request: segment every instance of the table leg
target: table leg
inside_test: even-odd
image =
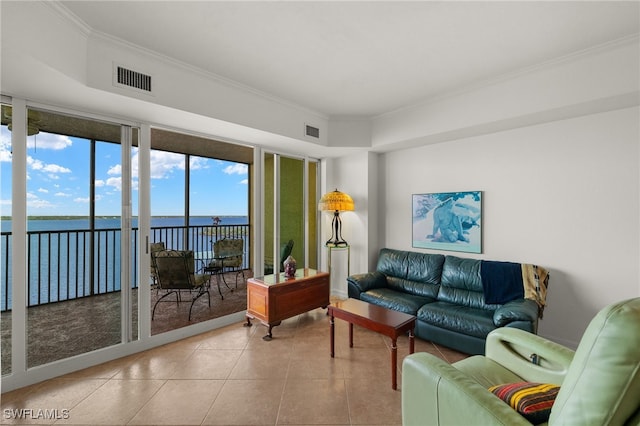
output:
[[[354,347],[353,346],[353,323],[349,323],[349,340],[350,348]]]
[[[272,339],[272,331],[273,325],[267,325],[268,329],[268,334],[264,336],[263,337],[262,339],[266,341],[271,341]]]
[[[223,301],[224,297],[221,291],[220,282],[220,277],[221,273],[217,273],[216,276],[216,282],[220,296]]]
[[[397,389],[397,340],[393,338],[392,342],[391,351],[391,359],[392,379],[392,389],[395,390]]]
[[[409,353],[412,354],[414,353],[414,332],[415,331],[411,330],[409,332]]]
[[[332,359],[334,356],[334,347],[335,331],[334,318],[333,314],[331,314],[330,319],[330,352]]]

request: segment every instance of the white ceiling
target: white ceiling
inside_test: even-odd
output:
[[[640,25],[640,2],[588,1],[487,2],[429,1],[322,1],[234,2],[202,1],[61,1],[64,6],[95,31],[102,32],[257,90],[329,116],[375,116],[558,58],[603,43],[637,33]]]

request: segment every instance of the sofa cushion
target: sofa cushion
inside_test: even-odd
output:
[[[407,259],[408,269],[406,278],[409,280],[435,285],[439,285],[440,283],[445,257],[444,255],[436,254],[426,254],[413,252],[409,252]]]
[[[418,320],[422,321],[435,326],[468,335],[484,339],[489,332],[496,328],[493,321],[493,311],[444,302],[437,301],[423,306],[418,311],[416,315]]]
[[[435,300],[432,298],[418,296],[392,290],[388,288],[381,288],[377,289],[373,289],[360,294],[360,299],[364,301],[390,309],[410,314],[415,315],[422,306]]]
[[[405,251],[383,248],[380,252],[376,269],[378,271],[389,277],[406,278],[407,272],[407,265],[406,260],[408,253]]]
[[[444,255],[434,254],[428,254],[388,249],[382,249],[378,261],[377,272],[384,274],[387,278],[387,286],[394,290],[424,297],[435,298],[438,293],[440,278],[445,257]]]
[[[432,302],[437,298],[439,285],[404,279],[391,277],[387,277],[387,284],[388,288],[395,291],[412,295],[430,298]]]
[[[494,310],[500,305],[492,305],[484,303],[484,294],[480,272],[481,260],[461,258],[454,256],[446,256],[443,268],[440,289],[437,300],[441,301],[480,309],[490,310]]]

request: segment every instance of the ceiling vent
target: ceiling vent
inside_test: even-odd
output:
[[[319,138],[319,128],[314,127],[309,125],[305,125],[305,135],[310,137]]]
[[[114,65],[114,84],[117,86],[136,89],[142,92],[150,94],[152,93],[152,76],[135,71],[134,71],[118,65]]]

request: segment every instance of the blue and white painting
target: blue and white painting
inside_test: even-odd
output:
[[[476,253],[482,253],[482,229],[481,225],[482,207],[482,191],[473,191],[469,192],[461,192],[414,194],[412,198],[412,247]]]

